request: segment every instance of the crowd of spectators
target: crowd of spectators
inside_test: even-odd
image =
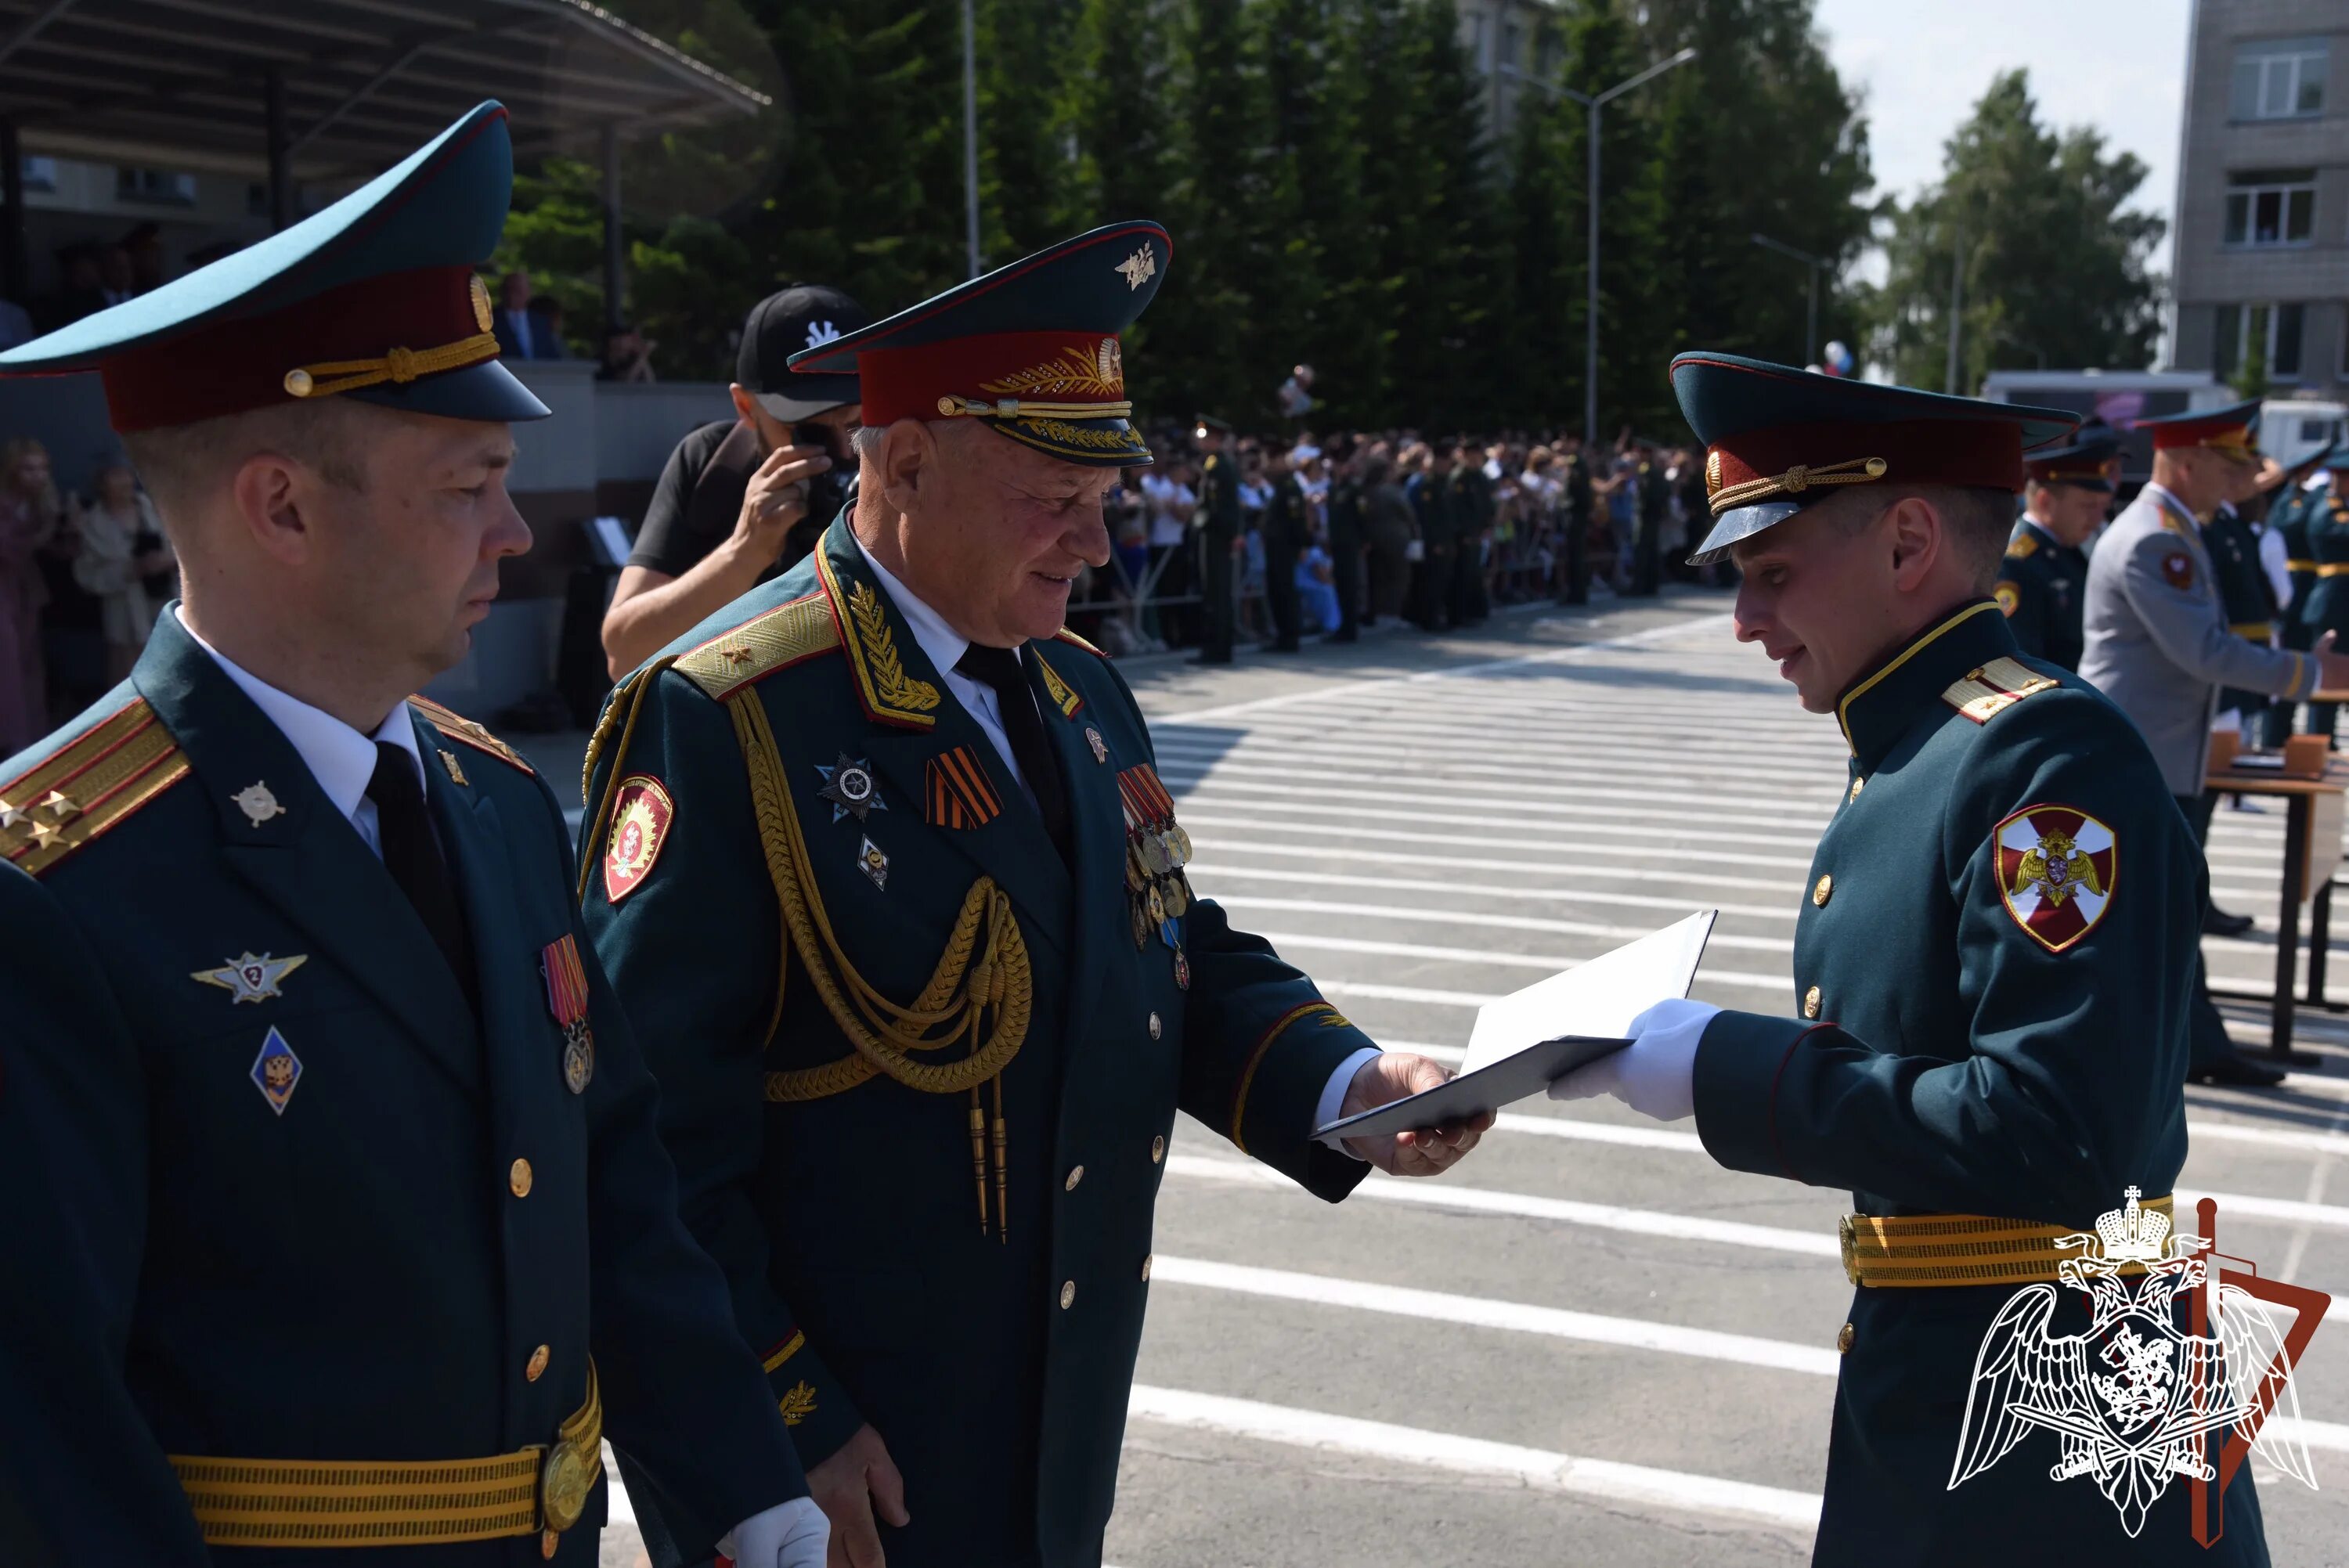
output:
[[[178,593],[178,565],[151,504],[127,465],[114,461],[95,471],[88,494],[63,494],[53,479],[49,455],[36,440],[21,438],[0,443],[0,760],[25,748],[126,676],[144,646],[160,607]]]
[[[1303,631],[1350,641],[1358,628],[1398,620],[1432,633],[1479,623],[1498,604],[1652,593],[1661,580],[1703,581],[1714,574],[1683,564],[1708,516],[1700,460],[1689,449],[1641,441],[1627,431],[1594,456],[1577,435],[1504,432],[1486,438],[1430,435],[1415,430],[1319,434],[1297,427],[1278,438],[1243,437],[1237,444],[1242,528],[1233,543],[1237,623],[1245,637],[1275,637],[1268,572],[1291,561]],[[1204,539],[1202,459],[1188,430],[1160,428],[1150,434],[1154,464],[1128,473],[1106,501],[1113,559],[1078,584],[1071,617],[1113,654],[1189,646],[1199,641]],[[1279,537],[1288,517],[1307,519],[1302,537]],[[1302,505],[1275,504],[1287,487],[1297,490]]]

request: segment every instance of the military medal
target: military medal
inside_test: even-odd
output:
[[[1179,875],[1167,878],[1162,885],[1161,898],[1169,917],[1180,919],[1187,911],[1189,901],[1183,879]]]
[[[300,1061],[274,1026],[268,1030],[249,1074],[276,1115],[282,1116],[304,1070]]]
[[[886,803],[880,798],[868,764],[863,759],[853,760],[842,752],[833,766],[815,765],[825,782],[817,793],[833,803],[834,823],[852,814],[861,823],[872,810],[886,810]]]
[[[1146,911],[1140,901],[1131,900],[1132,928],[1137,950],[1146,948],[1151,928]]]
[[[565,1036],[561,1065],[565,1085],[574,1095],[584,1092],[594,1074],[595,1044],[589,1021],[590,990],[574,935],[568,933],[542,950],[542,967],[550,1010]]]
[[[885,889],[889,868],[888,858],[867,835],[862,838],[858,853],[858,864],[877,889]]]
[[[280,981],[307,961],[305,954],[280,960],[266,953],[257,956],[248,951],[234,958],[226,960],[221,968],[191,973],[191,979],[232,991],[233,1004],[257,1003],[281,996]]]
[[[1085,738],[1097,764],[1105,764],[1107,758],[1107,745],[1097,728],[1088,727],[1085,731]]]

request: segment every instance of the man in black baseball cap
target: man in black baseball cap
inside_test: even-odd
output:
[[[849,443],[861,420],[859,384],[855,372],[813,375],[792,372],[788,358],[868,325],[873,318],[851,295],[827,285],[794,284],[758,303],[745,321],[731,391],[736,418],[703,426],[682,438],[666,465],[603,623],[602,639],[615,679],[723,605],[804,557],[849,497],[841,476],[855,473]]]

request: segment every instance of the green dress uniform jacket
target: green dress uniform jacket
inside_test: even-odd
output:
[[[64,731],[0,768],[0,1560],[15,1564],[392,1563],[594,1565],[606,1501],[596,1479],[578,1529],[542,1543],[535,1457],[600,1392],[605,1434],[722,1528],[806,1491],[787,1433],[731,1326],[722,1278],[679,1222],[673,1171],[654,1130],[654,1087],[578,922],[564,816],[541,779],[480,727],[419,701],[410,712],[428,773],[425,800],[466,913],[478,965],[479,1014],[398,884],[316,783],[295,748],[167,610],[130,678]],[[416,1507],[357,1518],[332,1546],[275,1545],[267,1532],[200,1525],[191,1501],[223,1474],[198,1460],[432,1462],[500,1457],[500,1538],[452,1541]]]
[[[2022,652],[2075,671],[2084,648],[2083,623],[2088,561],[2085,552],[2061,544],[2052,534],[2027,518],[2021,521],[2005,554],[1993,594]]]
[[[2313,563],[2314,581],[2299,620],[2313,638],[2330,630],[2349,641],[2349,506],[2337,491],[2320,492],[2307,508],[2305,523],[2308,557]]]
[[[2150,756],[2127,718],[2075,676],[2019,655],[2003,617],[1984,601],[1959,609],[1850,689],[1837,709],[1852,754],[1847,793],[1817,848],[1794,950],[1799,1019],[1723,1012],[1708,1026],[1695,1062],[1697,1128],[1709,1153],[1729,1168],[1851,1190],[1861,1215],[1976,1214],[2087,1229],[2135,1183],[2149,1197],[2170,1192],[2187,1149],[2182,1090],[2203,879],[2200,855]],[[1950,1490],[1978,1346],[2013,1286],[1861,1286],[1839,1344],[1844,1348],[1816,1563],[1893,1568],[1914,1564],[2263,1563],[2249,1467],[2227,1491],[2224,1538],[2207,1553],[2189,1538],[2186,1483],[2171,1484],[2134,1541],[2092,1479],[2050,1481],[2058,1439],[2035,1433],[1992,1468]],[[2050,900],[2050,856],[2071,873],[2068,898]]]
[[[2271,511],[2267,524],[2280,534],[2285,548],[2292,596],[2282,614],[2282,640],[2286,648],[2305,649],[2313,645],[2313,636],[2305,615],[2318,578],[2308,531],[2316,514],[2331,499],[2329,491],[2296,488],[2275,502]]]
[[[2261,647],[2272,646],[2279,606],[2272,584],[2261,560],[2259,536],[2250,521],[2230,507],[2221,506],[2202,531],[2216,576],[2222,607],[2232,634]],[[2229,687],[2220,691],[2218,708],[2251,714],[2264,708],[2269,698],[2263,694]]]
[[[733,603],[626,682],[608,709],[587,772],[585,922],[622,997],[634,998],[691,1226],[729,1274],[740,1333],[766,1359],[804,1463],[812,1468],[869,1421],[902,1470],[912,1524],[881,1532],[891,1568],[1090,1568],[1100,1562],[1147,1293],[1154,1205],[1179,1108],[1328,1201],[1348,1193],[1368,1168],[1309,1136],[1323,1086],[1366,1040],[1294,969],[1163,868],[1184,854],[1142,716],[1113,666],[1071,635],[1027,645],[1022,660],[1066,788],[1073,867],[987,735],[931,665],[842,519],[810,562]],[[641,1519],[668,1505],[629,1478]]]

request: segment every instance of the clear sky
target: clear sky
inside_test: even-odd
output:
[[[2134,152],[2150,170],[2133,205],[2168,216],[2174,205],[2190,0],[1818,0],[1816,14],[1831,58],[1846,81],[1865,88],[1878,191],[1907,198],[1939,177],[1944,143],[1999,70],[2024,67],[2044,122],[2062,129],[2086,122],[2103,132],[2108,146]],[[2166,241],[2156,264],[2167,273],[2169,249]]]

